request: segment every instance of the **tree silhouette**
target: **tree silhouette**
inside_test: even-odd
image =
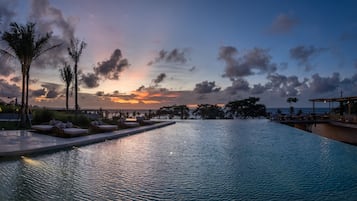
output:
[[[224,112],[221,107],[217,105],[205,104],[199,104],[196,109],[192,112],[195,115],[197,115],[201,116],[202,119],[220,119],[224,118]]]
[[[73,72],[69,64],[65,63],[64,62],[64,66],[61,70],[60,68],[60,74],[63,81],[65,82],[66,86],[66,109],[68,112],[68,105],[69,93],[69,89],[71,82],[72,84],[74,74],[73,73]]]
[[[266,116],[266,109],[265,105],[261,104],[257,104],[257,102],[261,99],[254,97],[249,97],[251,98],[240,100],[232,101],[225,105],[226,112],[229,116],[234,117],[246,118],[250,117],[254,118],[255,117]]]
[[[290,97],[286,99],[288,100],[287,101],[290,105],[290,114],[293,114],[294,112],[294,106],[293,108],[292,103],[295,103],[299,100],[295,97]]]
[[[36,35],[35,23],[28,22],[26,25],[16,24],[18,23],[14,22],[10,24],[10,30],[4,32],[2,36],[2,40],[6,41],[8,47],[0,50],[1,53],[7,57],[11,58],[15,58],[19,61],[21,65],[22,79],[22,86],[21,109],[20,108],[21,116],[21,126],[25,127],[29,120],[28,115],[28,94],[30,75],[29,73],[32,62],[45,52],[51,49],[58,47],[60,44],[47,47],[46,46],[49,42],[51,36],[48,32],[44,36]]]
[[[75,107],[76,113],[77,113],[79,109],[78,100],[78,65],[80,57],[82,53],[82,51],[86,46],[87,44],[83,41],[81,41],[77,39],[71,39],[70,44],[70,45],[68,48],[68,52],[70,56],[74,62],[74,75],[75,81],[74,85],[75,89]]]

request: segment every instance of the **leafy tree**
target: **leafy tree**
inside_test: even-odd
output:
[[[50,33],[46,33],[44,37],[36,34],[35,23],[29,22],[25,25],[18,24],[14,22],[10,24],[10,31],[5,31],[2,35],[2,39],[7,43],[8,47],[0,50],[1,54],[11,58],[15,58],[19,61],[21,65],[22,79],[22,85],[21,112],[21,126],[25,127],[28,120],[28,94],[30,75],[30,69],[32,62],[45,52],[59,46],[59,44],[48,47],[47,46],[51,37]]]
[[[71,39],[70,44],[70,45],[68,48],[68,52],[70,56],[74,62],[74,75],[75,81],[74,85],[75,89],[75,107],[76,113],[77,113],[79,109],[78,100],[78,65],[80,57],[82,53],[82,51],[86,46],[87,44],[83,41],[81,41],[77,39]]]
[[[185,105],[174,105],[170,106],[166,106],[162,107],[158,110],[157,109],[156,115],[160,117],[160,116],[165,115],[169,115],[169,118],[173,118],[175,116],[180,116],[181,119],[187,119],[189,117],[189,113],[190,109]]]
[[[265,105],[261,104],[257,104],[257,102],[261,99],[254,97],[249,97],[251,98],[240,100],[232,101],[225,105],[226,112],[228,115],[242,118],[246,118],[250,117],[254,118],[255,117],[266,116],[266,109]]]
[[[201,116],[202,119],[215,119],[219,118],[220,119],[224,118],[224,113],[223,109],[219,106],[218,105],[204,104],[199,104],[195,110],[193,112],[194,115],[197,115]]]
[[[66,110],[68,110],[68,105],[69,93],[69,89],[71,82],[72,84],[74,74],[73,73],[73,72],[69,64],[65,63],[64,62],[64,66],[61,70],[60,68],[60,74],[63,81],[65,82],[66,86]]]

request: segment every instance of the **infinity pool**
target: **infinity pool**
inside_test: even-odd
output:
[[[0,200],[355,200],[357,196],[357,147],[332,140],[266,120],[218,120],[197,121],[179,121],[174,125],[132,136],[119,139],[44,155],[24,157],[18,160],[0,161]]]

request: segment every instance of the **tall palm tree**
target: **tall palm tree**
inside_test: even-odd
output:
[[[68,112],[68,106],[69,90],[70,84],[72,83],[74,74],[73,73],[73,72],[69,64],[65,63],[64,62],[64,66],[61,70],[60,68],[60,74],[62,79],[66,84],[66,109]]]
[[[8,47],[4,49],[0,49],[0,53],[10,58],[15,58],[19,61],[21,65],[22,77],[22,87],[21,110],[21,126],[26,126],[27,121],[29,120],[27,115],[28,113],[28,94],[30,75],[29,73],[32,62],[45,52],[54,48],[58,47],[60,44],[48,47],[47,45],[51,36],[48,32],[44,36],[36,35],[35,23],[28,22],[26,25],[16,24],[18,23],[14,22],[10,24],[10,30],[4,32],[1,38],[7,43]]]
[[[70,45],[68,48],[68,52],[70,56],[74,62],[74,75],[75,81],[74,85],[75,89],[75,107],[76,113],[77,113],[79,109],[78,100],[78,63],[83,50],[86,46],[87,44],[83,41],[81,41],[77,39],[71,39],[70,44]]]

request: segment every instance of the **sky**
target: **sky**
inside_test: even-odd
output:
[[[311,107],[310,98],[336,97],[357,95],[357,6],[357,2],[353,0],[339,0],[333,1],[311,0],[100,0],[0,0],[0,29],[2,33],[8,30],[10,22],[26,23],[35,21],[38,34],[52,33],[50,44],[62,44],[60,47],[47,52],[32,63],[30,74],[30,103],[34,105],[61,108],[65,107],[65,83],[61,80],[59,71],[67,61],[73,68],[73,62],[68,55],[67,48],[71,39],[76,38],[88,44],[80,57],[79,68],[79,104],[81,108],[142,109],[156,109],[163,106],[182,104],[193,106],[197,104],[225,104],[231,101],[252,97],[259,97],[261,103],[269,107],[290,107],[286,101],[288,97],[298,97],[297,107]],[[21,97],[21,71],[19,61],[0,58],[0,98],[6,102]],[[71,89],[70,106],[74,108],[74,95]],[[0,48],[7,48],[6,43],[0,41]]]

